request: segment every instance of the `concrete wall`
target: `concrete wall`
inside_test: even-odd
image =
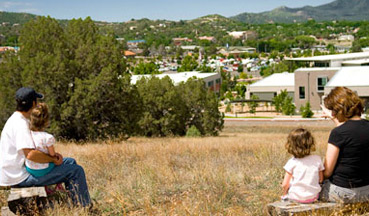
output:
[[[324,90],[318,92],[318,77],[327,77],[329,81],[339,69],[327,68],[318,69],[313,67],[311,70],[307,69],[301,70],[296,70],[295,73],[295,104],[298,111],[301,106],[306,104],[309,100],[312,110],[320,110],[321,98],[324,94]],[[300,99],[299,94],[299,87],[301,86],[305,87],[305,99]]]
[[[369,97],[369,86],[345,86],[348,88],[354,91],[358,94],[359,97]],[[325,95],[329,94],[332,89],[336,87],[329,86],[331,87],[326,87],[324,91]]]
[[[369,86],[345,86],[348,88],[356,92],[360,98],[364,100],[364,104],[367,110],[368,107],[369,109]],[[330,91],[335,87],[326,87],[324,91],[324,94],[327,95],[331,92]]]
[[[263,86],[265,87],[259,86],[257,87],[249,86],[248,85],[246,95],[246,99],[251,99],[251,94],[258,95],[259,97],[259,99],[267,100],[271,100],[274,96],[275,94],[279,94],[282,90],[287,90],[289,96],[292,96],[294,99],[294,95],[295,87],[293,86]]]
[[[203,78],[204,83],[205,82],[206,87],[207,87],[213,91],[219,93],[220,91],[221,84],[222,80],[221,81],[221,76],[220,74],[216,74],[205,78]],[[211,84],[213,85],[210,85]]]

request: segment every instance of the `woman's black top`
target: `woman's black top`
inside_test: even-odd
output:
[[[335,185],[346,188],[354,188],[369,185],[369,121],[361,119],[363,120],[349,120],[340,126],[337,127],[332,130],[328,142],[336,146],[340,149],[336,165],[330,180]]]

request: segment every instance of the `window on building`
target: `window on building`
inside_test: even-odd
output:
[[[220,83],[220,79],[216,79],[216,84],[219,84]]]
[[[316,67],[330,67],[330,63],[328,62],[315,62],[314,65]]]
[[[305,99],[305,86],[300,86],[299,89],[299,99]]]
[[[324,88],[327,83],[328,79],[327,77],[318,77],[317,80],[317,91],[320,92],[324,91]]]
[[[208,87],[212,87],[214,85],[214,81],[210,81],[209,83],[208,81]]]

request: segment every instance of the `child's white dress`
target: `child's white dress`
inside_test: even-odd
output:
[[[33,140],[35,145],[35,149],[45,153],[48,154],[49,154],[47,147],[49,147],[55,144],[55,138],[50,134],[46,132],[40,131],[31,131]],[[48,163],[39,163],[31,161],[27,159],[25,164],[29,169],[36,170],[41,170],[49,168],[50,164]]]
[[[309,155],[302,158],[296,158],[294,157],[289,160],[284,167],[287,172],[292,174],[292,178],[290,182],[290,187],[288,193],[288,199],[294,200],[300,202],[305,202],[307,203],[315,201],[318,197],[321,190],[319,183],[319,171],[323,171],[324,167],[322,161],[320,157],[316,155]]]

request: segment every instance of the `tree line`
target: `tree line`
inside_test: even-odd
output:
[[[73,19],[63,26],[55,19],[48,17],[39,17],[23,25],[20,33],[19,42],[21,48],[18,53],[10,52],[3,55],[0,70],[0,128],[2,127],[15,108],[14,93],[20,86],[30,86],[45,94],[45,102],[49,105],[51,116],[49,131],[58,137],[77,140],[94,140],[98,139],[123,137],[135,135],[154,136],[185,135],[188,128],[195,126],[202,135],[217,135],[223,126],[223,117],[218,110],[218,101],[215,93],[209,92],[202,81],[193,79],[175,86],[169,78],[159,79],[154,78],[139,80],[136,85],[131,85],[131,75],[127,72],[126,63],[122,54],[122,47],[115,39],[114,34],[101,34],[98,28],[90,18],[83,19]]]

